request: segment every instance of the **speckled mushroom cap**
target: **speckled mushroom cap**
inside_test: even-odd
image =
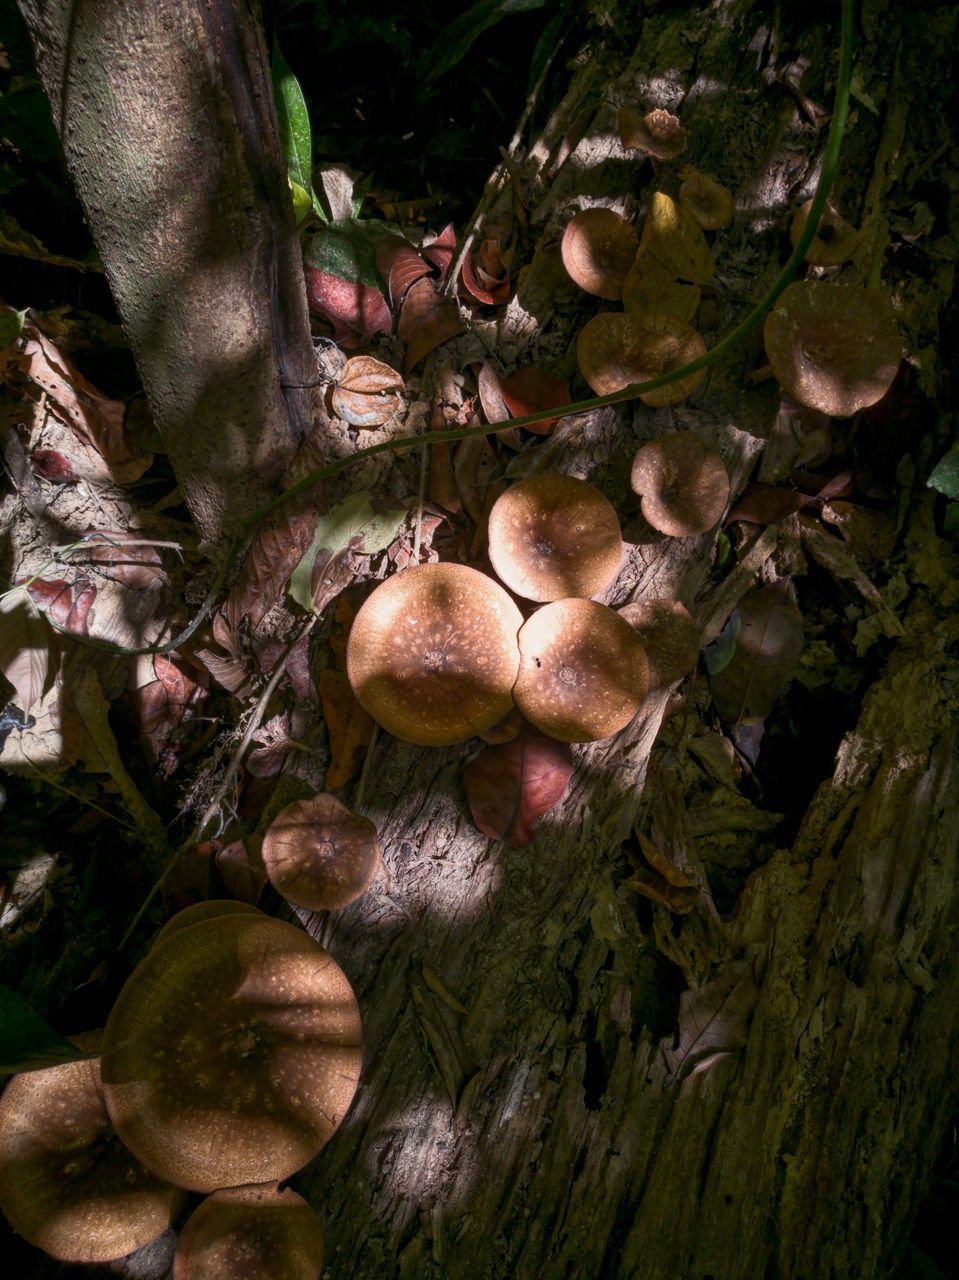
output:
[[[704,354],[706,350],[702,337],[685,322],[670,314],[653,312],[643,313],[602,313],[592,318],[580,332],[577,343],[577,356],[580,369],[590,386],[597,395],[608,395],[634,384],[648,381],[679,368]],[[680,401],[692,393],[705,377],[705,369],[638,397],[647,405],[659,407]]]
[[[686,430],[663,435],[641,447],[634,457],[631,472],[631,487],[641,498],[642,515],[652,527],[670,536],[682,537],[704,532],[714,526],[722,515],[728,501],[730,488],[728,472],[719,454],[708,448],[692,430]]]
[[[561,243],[562,259],[568,273],[575,283],[589,293],[609,300],[618,301],[622,296],[624,280],[636,254],[638,239],[635,228],[613,209],[599,207],[588,209],[576,214],[566,226]]]
[[[488,529],[489,557],[495,572],[508,587],[524,598],[541,602],[576,596],[589,597],[602,590],[615,577],[621,561],[622,540],[618,516],[606,497],[592,484],[569,476],[551,474],[537,476],[514,484],[499,497],[490,511]]]
[[[231,914],[250,914],[263,915],[257,907],[234,899],[211,899],[195,903],[179,911],[167,921],[156,935],[153,946],[181,929],[217,916]]]
[[[280,1192],[275,1183],[264,1186],[247,1186],[215,1191],[196,1209],[181,1232],[173,1264],[173,1280],[317,1280],[323,1265],[324,1235],[312,1210],[303,1198],[289,1189]]]
[[[99,1057],[19,1074],[12,1079],[0,1099],[0,1207],[13,1228],[27,1240],[61,1261],[94,1263],[117,1259],[152,1241],[167,1228],[183,1197],[183,1192],[152,1174],[124,1147],[111,1125],[101,1090]],[[73,1038],[78,1048],[87,1052],[99,1047],[100,1031]]]
[[[615,611],[590,600],[566,599],[544,605],[525,623],[520,633],[521,665],[514,692],[517,707],[536,728],[559,741],[593,741],[617,733],[633,718],[648,690],[648,667],[643,647],[633,630]]]
[[[384,728],[402,741],[439,747],[461,741],[496,724],[513,706],[511,692],[519,661],[516,635],[523,621],[520,611],[501,586],[485,575],[463,565],[445,563],[417,566],[384,581],[357,612],[347,647],[347,674],[359,703]]]
[[[813,281],[791,283],[765,319],[764,344],[773,373],[790,396],[803,405],[837,417],[848,417],[876,403],[889,389],[899,368],[902,347],[894,309],[889,295],[878,289]]]
[[[681,679],[694,669],[698,660],[700,641],[699,629],[686,608],[679,601],[665,600],[645,600],[626,605],[618,610],[619,615],[632,627],[642,642],[648,660],[650,690],[662,688]]]
[[[335,1131],[351,1104],[361,1067],[361,1021],[349,981],[327,952],[301,929],[263,915],[220,915],[182,930],[152,948],[121,990],[104,1032],[102,1071],[104,1097],[114,1126],[127,1146],[151,1169],[175,1184],[199,1191],[286,1178],[310,1160]]]
[[[380,848],[374,823],[365,817],[353,813],[332,794],[321,793],[290,804],[279,813],[264,835],[262,854],[268,878],[276,890],[291,903],[312,910],[333,910],[347,905],[365,892],[380,863]]]

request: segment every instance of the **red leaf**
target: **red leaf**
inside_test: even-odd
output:
[[[439,273],[438,283],[441,287],[445,282],[449,272],[456,246],[456,237],[453,224],[449,223],[434,241],[423,247],[422,254]]]
[[[488,837],[515,847],[526,846],[532,841],[532,825],[565,796],[573,768],[569,746],[526,728],[511,742],[486,748],[464,768],[464,784],[474,824]]]
[[[364,345],[376,334],[392,332],[392,317],[382,292],[374,286],[353,283],[306,265],[305,271],[309,308],[311,313],[327,321],[333,328],[332,340],[346,349]]]
[[[37,579],[27,587],[28,592],[42,610],[63,627],[79,634],[88,634],[87,617],[96,597],[96,588],[85,579],[78,579],[73,585],[64,580],[48,580]]]
[[[727,523],[738,521],[760,524],[777,523],[798,511],[813,499],[809,496],[793,490],[756,483],[749,485],[741,498],[732,509],[727,518]]]
[[[389,297],[394,310],[399,310],[411,286],[431,273],[431,267],[407,240],[396,235],[382,237],[377,247],[376,260],[378,271],[388,283]]]
[[[455,304],[439,295],[432,281],[428,279],[420,279],[407,292],[400,314],[397,331],[400,338],[406,345],[404,361],[404,374],[408,374],[417,363],[436,348],[462,332],[463,328]]]
[[[463,264],[462,281],[464,287],[472,297],[485,305],[500,305],[508,300],[510,293],[510,282],[509,277],[499,258],[499,245],[497,241],[484,241],[475,255],[468,255]],[[490,246],[496,245],[495,252]]]
[[[77,478],[70,459],[62,453],[53,449],[37,448],[32,452],[32,462],[34,473],[41,478],[53,483],[63,484],[76,482]]]
[[[499,380],[502,397],[512,416],[519,417],[546,409],[570,404],[570,391],[568,382],[534,366],[526,366]],[[547,435],[559,419],[551,418],[525,428],[535,434]]]

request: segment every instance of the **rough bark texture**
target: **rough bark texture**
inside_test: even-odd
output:
[[[154,416],[194,517],[207,540],[216,541],[269,496],[270,486],[311,425],[312,385],[316,379],[298,245],[276,131],[271,82],[255,5],[224,0],[130,4],[117,0],[23,0],[22,6],[70,170],[140,370]]]

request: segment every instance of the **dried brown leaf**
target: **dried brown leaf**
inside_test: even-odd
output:
[[[86,561],[101,575],[134,590],[145,590],[166,582],[167,576],[162,566],[161,556],[155,547],[140,543],[137,533],[117,530],[94,530],[89,533],[92,542],[98,542],[104,545],[92,545],[84,549]],[[79,554],[73,557],[75,561],[80,558]]]
[[[388,365],[369,356],[356,356],[347,361],[340,373],[331,395],[331,404],[334,414],[354,427],[369,429],[381,426],[394,416],[402,406],[403,377]]]
[[[499,481],[501,466],[486,436],[474,436],[462,440],[457,448],[454,463],[454,474],[463,507],[474,522],[479,523],[490,498],[492,490]]]
[[[531,841],[533,824],[560,801],[566,792],[573,769],[570,747],[527,728],[509,743],[484,748],[464,769],[464,782],[473,822],[488,837],[515,847],[527,846]]]
[[[231,630],[235,631],[245,616],[255,630],[282,595],[289,576],[310,545],[318,517],[316,507],[308,501],[291,506],[288,502],[259,529],[243,561],[240,572],[227,598],[223,611]]]
[[[394,311],[400,309],[411,286],[431,273],[431,267],[408,241],[397,235],[388,235],[378,241],[376,253],[377,270],[388,283],[389,296]]]
[[[678,1037],[672,1047],[661,1046],[671,1077],[678,1080],[690,1074],[698,1066],[718,1055],[733,1052],[746,1045],[749,1023],[760,995],[750,958],[727,963],[716,977],[696,991],[689,989],[680,997]]]
[[[50,671],[50,630],[40,611],[24,587],[16,587],[0,596],[0,671],[13,687],[17,705],[25,715],[40,698],[46,687]]]
[[[253,741],[258,744],[249,754],[245,762],[248,772],[256,777],[271,777],[279,773],[291,748],[289,715],[283,712],[273,717],[253,733]]]
[[[502,396],[511,415],[518,417],[570,403],[569,382],[535,366],[525,366],[499,379]],[[549,418],[525,428],[534,434],[543,435],[549,434],[556,424],[558,418]]]
[[[449,223],[434,241],[423,247],[422,255],[435,269],[438,273],[437,283],[442,287],[447,278],[456,246],[456,237],[453,224]]]
[[[405,344],[404,373],[408,374],[417,363],[432,351],[464,330],[455,303],[440,296],[431,280],[419,279],[408,291],[402,305],[397,328],[398,335]]]

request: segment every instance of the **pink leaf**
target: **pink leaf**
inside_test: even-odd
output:
[[[464,768],[464,784],[474,824],[488,837],[515,847],[527,846],[531,841],[533,824],[565,796],[573,768],[571,752],[568,746],[527,728],[509,743],[485,748]]]

